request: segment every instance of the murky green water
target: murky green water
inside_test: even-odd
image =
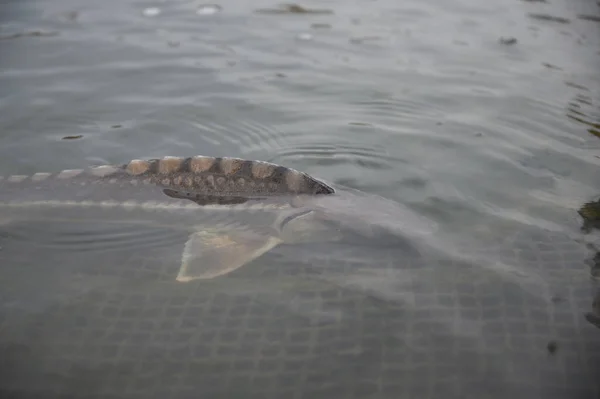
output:
[[[505,226],[521,226],[524,230],[557,231],[581,241],[596,241],[597,230],[581,232],[583,210],[590,226],[598,226],[598,211],[592,204],[600,194],[600,7],[595,1],[571,0],[481,2],[473,0],[381,1],[306,1],[293,8],[270,1],[221,0],[216,6],[193,1],[138,1],[12,0],[0,4],[0,175],[21,174],[172,155],[230,156],[271,161],[400,202],[467,240],[484,231],[499,242],[510,241],[518,249],[518,236],[505,237]],[[260,293],[273,308],[257,306],[241,313],[258,314],[272,336],[244,336],[243,345],[261,347],[260,353],[223,366],[237,352],[213,350],[204,367],[184,365],[186,377],[177,378],[177,347],[164,359],[158,348],[170,332],[152,342],[157,357],[131,358],[116,368],[144,375],[122,391],[109,391],[116,397],[147,397],[142,388],[154,381],[158,397],[200,397],[193,377],[210,375],[202,384],[215,389],[207,397],[318,397],[392,398],[455,397],[521,397],[592,398],[600,392],[595,375],[600,375],[600,331],[583,319],[583,311],[600,313],[592,289],[558,313],[575,320],[561,332],[560,323],[550,331],[535,321],[537,308],[523,317],[529,340],[479,341],[472,348],[460,340],[438,369],[433,359],[443,351],[440,341],[420,341],[405,330],[426,331],[415,315],[428,307],[414,302],[413,313],[396,308],[400,296],[414,293],[415,286],[387,287],[379,281],[348,274],[345,278],[364,285],[387,300],[387,305],[364,305],[370,300],[335,291],[319,301],[334,301],[325,317],[336,328],[319,330],[313,316],[277,325],[277,318],[293,309],[296,316],[310,314],[315,304],[290,288],[289,294]],[[585,280],[598,271],[599,257],[570,258],[557,241],[544,236],[549,265],[559,257],[574,266],[575,279]],[[114,368],[104,374],[94,365],[76,375],[94,387],[127,385]],[[17,345],[4,348],[9,370],[24,370],[42,357]],[[472,354],[485,345],[505,345],[515,350],[508,366]],[[35,370],[21,376],[68,395],[85,393],[85,386],[44,379]],[[214,291],[227,290],[229,297],[204,312],[232,309],[244,300],[219,281]],[[288,334],[297,327],[300,342],[319,342],[307,358],[292,352],[300,346]],[[160,307],[146,291],[127,303],[128,309]],[[466,283],[434,273],[427,278],[448,282],[446,296]],[[59,309],[43,320],[62,320],[69,311],[87,313],[86,301],[81,309]],[[532,345],[559,345],[553,358],[543,346],[529,359],[524,353]],[[103,365],[115,346],[107,344],[91,356]],[[235,333],[241,331],[233,311],[221,323]],[[536,375],[520,381],[519,355]],[[236,374],[219,385],[210,369]],[[316,256],[303,265],[307,271],[326,261]],[[219,332],[207,329],[201,339],[219,341]],[[563,340],[579,348],[560,355]],[[170,297],[173,293],[163,286],[153,292]],[[106,301],[110,310],[112,295],[88,300]],[[260,370],[267,374],[243,375],[246,369]],[[283,342],[277,349],[264,343],[279,339]],[[543,384],[556,378],[556,390]],[[543,267],[544,256],[538,256],[535,267]],[[60,336],[60,323],[49,329]],[[308,290],[319,298],[320,286]],[[570,292],[552,292],[548,295],[569,296]],[[368,336],[368,329],[387,333]],[[61,340],[64,351],[74,349]],[[310,256],[300,248],[297,257]],[[467,384],[468,375],[480,376]]]

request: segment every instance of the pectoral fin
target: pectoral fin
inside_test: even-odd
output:
[[[235,270],[272,249],[283,241],[275,237],[262,235],[258,233],[233,231],[229,232],[217,232],[201,231],[192,234],[186,243],[183,251],[181,268],[176,280],[180,282],[187,282],[199,279],[210,279],[227,274]]]

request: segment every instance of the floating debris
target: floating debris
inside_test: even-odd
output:
[[[513,37],[501,37],[499,40],[500,43],[506,45],[513,45],[517,43],[517,39]]]
[[[535,3],[535,2],[540,3],[547,3],[547,0],[522,0],[520,1]]]
[[[529,13],[528,16],[533,19],[560,23],[567,24],[571,22],[569,19],[561,17],[552,16],[547,14],[543,14]]]
[[[278,7],[280,8],[266,9],[261,9],[255,10],[256,13],[265,14],[333,14],[333,11],[328,9],[308,9],[299,5],[295,4],[283,4]]]
[[[68,135],[70,136],[65,136],[61,139],[66,140],[70,140],[79,139],[83,137],[83,135]]]
[[[588,232],[594,229],[600,229],[600,200],[596,201],[592,201],[584,204],[578,211],[578,213],[581,217],[583,221],[583,231]]]
[[[25,32],[17,33],[9,35],[1,36],[0,35],[0,40],[5,40],[18,38],[23,37],[47,37],[56,36],[60,33],[57,31],[29,31]]]
[[[112,125],[111,128],[114,129],[120,128],[123,126],[119,124],[115,124],[117,125]]]
[[[592,21],[596,22],[600,22],[600,16],[592,15],[586,15],[580,14],[582,15],[577,15],[577,18],[584,20]]]
[[[154,7],[150,7],[152,8],[147,8],[142,11],[142,15],[146,16],[147,17],[153,17],[157,16],[163,12],[159,9],[161,8]]]
[[[204,4],[206,5],[202,5],[196,10],[196,14],[201,15],[213,15],[221,11],[222,7],[216,4]]]

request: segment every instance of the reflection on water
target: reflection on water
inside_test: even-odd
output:
[[[569,104],[567,116],[572,119],[589,127],[588,132],[591,134],[600,138],[600,123],[598,122],[600,119],[600,107],[594,107],[591,96],[580,93],[579,92]],[[584,87],[578,87],[586,91],[588,90]]]

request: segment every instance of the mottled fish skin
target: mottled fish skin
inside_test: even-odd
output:
[[[152,184],[168,189],[167,195],[177,198],[189,198],[201,205],[210,204],[231,204],[244,202],[244,198],[269,197],[285,195],[316,195],[331,194],[335,192],[333,188],[303,172],[267,162],[228,157],[209,157],[205,156],[179,157],[166,156],[160,159],[141,160],[137,159],[121,165],[106,165],[85,169],[64,170],[57,173],[36,173],[32,175],[12,175],[0,180],[0,190],[7,188],[18,188],[22,185],[38,185],[50,182],[73,182],[84,183],[143,184]]]

